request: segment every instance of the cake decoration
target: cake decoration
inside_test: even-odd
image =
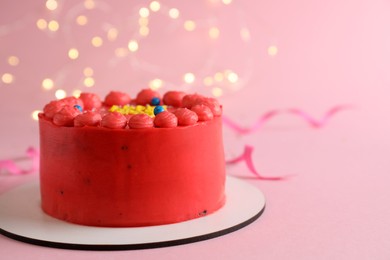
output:
[[[191,110],[195,112],[198,116],[198,120],[201,121],[207,121],[212,120],[214,116],[210,108],[207,106],[203,104],[199,104],[192,107],[191,106]]]
[[[157,114],[154,120],[154,124],[156,127],[165,128],[173,128],[178,126],[178,119],[173,113],[166,111],[160,112],[162,113]]]
[[[102,119],[102,117],[100,113],[91,111],[87,111],[84,113],[80,114],[75,117],[74,122],[74,126],[78,127],[87,126],[98,126],[100,123]]]
[[[79,109],[74,106],[64,105],[59,112],[54,115],[53,119],[53,123],[59,126],[73,126],[74,124],[74,118],[81,113]]]
[[[83,110],[81,106],[79,105],[74,105],[73,107],[77,109],[81,112],[83,112]]]
[[[213,114],[206,97],[196,94],[189,98],[183,92],[173,91],[162,96],[152,89],[146,89],[139,92],[133,100],[128,94],[111,90],[102,103],[96,94],[88,93],[80,95],[83,99],[72,97],[50,102],[39,115],[41,156],[40,161],[40,171],[41,203],[43,211],[53,217],[70,222],[85,225],[111,227],[131,227],[170,224],[198,218],[218,210],[225,204],[225,165],[222,135],[222,118]],[[185,107],[183,99],[194,101],[194,96],[196,101],[189,107]]]
[[[138,114],[134,115],[129,119],[128,124],[129,128],[136,129],[146,128],[150,128],[154,126],[153,122],[153,118],[145,114]]]
[[[182,107],[182,102],[183,98],[186,94],[185,92],[179,91],[167,91],[163,97],[163,103],[169,106],[178,107]]]
[[[91,110],[98,109],[102,106],[102,102],[97,94],[84,92],[80,94],[79,99],[82,100],[84,110]]]
[[[151,89],[142,89],[138,94],[136,98],[136,102],[138,105],[142,105],[144,106],[148,104],[151,104],[151,101],[155,98],[161,99],[161,95],[158,92]],[[158,104],[155,105],[159,105],[159,102]]]
[[[198,122],[198,116],[195,112],[190,110],[186,108],[178,108],[173,112],[178,119],[178,125],[182,126],[186,126],[193,125]]]
[[[152,106],[156,106],[160,104],[161,103],[160,98],[156,97],[153,97],[150,103]]]
[[[154,109],[154,115],[157,115],[162,112],[165,111],[164,107],[160,106],[156,106]]]
[[[131,101],[131,99],[129,95],[125,93],[117,91],[111,91],[105,98],[104,103],[106,106],[110,106],[117,105],[122,106],[130,103]]]
[[[160,128],[170,128],[180,126],[188,126],[212,120],[216,116],[220,116],[222,112],[220,104],[216,99],[207,97],[197,94],[187,94],[181,91],[169,91],[162,96],[156,91],[149,89],[143,89],[137,95],[135,99],[131,99],[128,94],[118,91],[110,91],[102,103],[99,96],[93,93],[81,93],[79,98],[73,97],[68,97],[58,100],[49,102],[44,108],[43,113],[46,118],[52,119],[54,124],[69,127],[74,126],[78,127],[89,126],[102,127],[114,129],[131,129],[155,127]],[[131,121],[134,115],[143,114],[150,117],[137,117]],[[154,117],[163,112],[169,112],[162,115],[157,119]],[[99,117],[96,113],[100,113]],[[131,127],[129,122],[132,122]]]
[[[109,113],[104,116],[103,117],[101,121],[101,126],[108,128],[114,129],[118,129],[125,128],[127,124],[127,120],[125,116],[118,112],[111,112],[113,113]]]

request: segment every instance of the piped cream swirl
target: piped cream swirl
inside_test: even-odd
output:
[[[116,112],[111,112],[113,113],[109,113],[104,116],[103,117],[101,121],[101,126],[112,129],[120,129],[125,128],[127,124],[127,120],[125,116],[120,113]]]
[[[87,111],[87,112],[77,115],[74,120],[74,126],[78,127],[87,126],[95,126],[99,125],[102,119],[102,117],[99,113],[90,111]]]
[[[129,127],[133,129],[134,129],[150,128],[154,126],[153,121],[153,119],[149,116],[145,114],[138,114],[131,116],[128,122]]]

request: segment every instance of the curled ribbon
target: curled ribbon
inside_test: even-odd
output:
[[[344,110],[352,108],[352,106],[348,105],[339,105],[331,108],[326,112],[322,118],[318,119],[315,118],[309,114],[302,110],[297,108],[293,108],[285,110],[271,110],[265,113],[257,120],[253,126],[249,127],[243,127],[229,118],[225,116],[222,118],[225,125],[229,127],[240,134],[249,134],[254,132],[258,130],[267,122],[274,117],[281,114],[286,113],[292,114],[298,116],[308,123],[312,128],[320,128],[326,125],[330,118],[336,114]]]
[[[256,170],[253,162],[252,155],[254,148],[254,147],[249,145],[245,145],[244,151],[243,154],[233,159],[228,160],[227,159],[226,164],[235,164],[239,162],[244,161],[246,164],[251,173],[253,173],[258,179],[263,180],[271,180],[273,181],[278,180],[282,180],[286,179],[291,176],[291,175],[272,177],[263,176]]]
[[[13,175],[18,175],[32,173],[38,170],[39,166],[39,151],[33,147],[29,147],[26,151],[26,157],[6,160],[0,160],[0,172],[4,170],[10,174]],[[16,164],[16,161],[21,160],[25,160],[23,159],[27,159],[32,161],[32,165],[30,169],[23,169]]]

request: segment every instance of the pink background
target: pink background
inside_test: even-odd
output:
[[[96,92],[103,97],[111,89],[124,91],[133,96],[141,89],[149,86],[150,81],[157,78],[162,80],[161,92],[176,88],[211,95],[217,94],[224,107],[224,114],[245,126],[251,126],[265,111],[298,107],[319,119],[333,105],[352,104],[354,108],[337,113],[323,128],[313,129],[300,118],[286,113],[274,118],[258,131],[243,137],[226,127],[224,132],[226,157],[232,158],[241,154],[245,145],[249,144],[255,147],[253,157],[257,170],[268,176],[296,174],[294,178],[283,181],[257,181],[243,163],[227,167],[228,174],[243,178],[263,191],[267,198],[267,207],[262,217],[250,226],[231,234],[207,241],[169,248],[135,251],[111,252],[86,252],[45,248],[22,243],[0,236],[0,259],[7,259],[126,259],[130,258],[143,259],[257,259],[390,259],[390,159],[389,121],[390,47],[390,4],[389,0],[355,1],[320,1],[234,0],[229,3],[218,0],[188,1],[160,0],[161,9],[150,13],[148,20],[149,35],[143,37],[138,34],[140,8],[149,7],[150,1],[94,1],[95,7],[87,10],[83,1],[57,1],[58,7],[53,12],[47,9],[43,0],[27,1],[2,0],[0,5],[0,116],[2,123],[0,139],[0,160],[22,156],[29,145],[38,146],[38,126],[30,114],[54,98],[57,90],[62,88],[69,96],[76,90]],[[37,177],[37,173],[24,176],[11,176],[4,171],[0,173],[0,193]],[[56,32],[36,27],[37,19],[58,20],[59,28]],[[85,86],[83,70],[87,67],[92,67],[95,84],[90,88]],[[220,81],[214,75],[227,70],[234,72],[238,79],[232,82],[224,78]],[[136,39],[140,48],[131,54],[127,48],[128,41]],[[107,31],[112,28],[118,29],[118,36],[114,41],[107,40]],[[42,81],[46,78],[53,79],[54,87],[49,90],[42,89]],[[186,20],[193,20],[196,25],[195,31],[186,31],[183,26]],[[79,49],[79,57],[73,61],[66,54],[70,48]],[[91,38],[100,36],[104,43],[99,47],[91,46]],[[177,8],[181,14],[176,20],[168,16],[170,8]],[[207,32],[213,27],[219,28],[219,37],[212,39]],[[89,22],[83,26],[77,24],[76,17],[84,14]],[[194,83],[186,83],[183,78],[184,73],[194,73]],[[119,48],[127,50],[124,57],[117,57],[114,51]],[[7,61],[10,56],[16,56],[20,62],[15,66]],[[269,46],[276,46],[277,55],[269,55]],[[7,72],[13,76],[12,82],[2,80]],[[211,87],[203,81],[208,77],[215,79]]]

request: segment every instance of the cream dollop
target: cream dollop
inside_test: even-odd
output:
[[[169,91],[165,93],[163,97],[163,103],[166,105],[176,107],[182,107],[182,101],[184,96],[186,95],[185,92],[177,91]]]
[[[131,99],[129,95],[125,93],[117,91],[112,91],[105,97],[104,104],[107,106],[119,105],[122,106],[130,103],[131,101]]]
[[[191,109],[191,111],[195,112],[198,116],[198,120],[201,121],[207,121],[212,120],[214,116],[210,108],[207,106],[203,104],[196,104],[198,105],[194,105]]]
[[[60,100],[61,101],[65,103],[65,105],[74,106],[74,105],[78,105],[83,108],[84,106],[83,101],[80,99],[72,96],[70,97],[66,97]]]
[[[128,122],[129,127],[133,129],[134,129],[150,128],[154,126],[153,121],[153,119],[149,116],[145,114],[138,114],[131,116]]]
[[[183,97],[182,103],[182,107],[189,108],[190,108],[195,105],[201,103],[207,98],[203,96],[198,94],[188,94]]]
[[[222,114],[222,110],[221,106],[217,100],[213,98],[206,98],[201,102],[199,103],[205,105],[210,108],[210,109],[214,116],[220,116]]]
[[[109,113],[104,116],[103,117],[101,121],[101,126],[108,128],[114,129],[118,129],[125,128],[127,124],[127,120],[125,116],[120,113],[116,112],[111,112],[113,113]]]
[[[175,115],[178,119],[178,125],[182,126],[186,126],[193,125],[198,122],[198,115],[194,112],[186,108],[178,108],[174,113]]]
[[[136,104],[145,106],[147,104],[151,104],[151,102],[153,98],[157,98],[161,99],[161,95],[158,92],[151,89],[142,89],[138,94],[136,98]]]
[[[73,126],[74,124],[74,118],[81,113],[78,109],[72,106],[66,105],[59,111],[59,112],[55,114],[53,118],[53,122],[55,125],[62,126]]]
[[[87,126],[95,126],[99,125],[102,119],[102,116],[97,112],[87,111],[87,112],[77,115],[74,120],[74,126],[78,127]]]
[[[156,127],[165,128],[173,128],[178,126],[178,118],[172,113],[167,111],[163,111],[155,116],[154,120],[154,124]]]
[[[98,95],[93,93],[81,93],[79,99],[82,100],[82,101],[84,105],[84,110],[88,110],[99,109],[102,105],[102,103]]]
[[[60,100],[57,100],[53,101],[49,102],[51,103],[46,104],[43,110],[44,114],[47,118],[53,118],[55,114],[59,112],[64,106],[66,104],[62,101]]]

